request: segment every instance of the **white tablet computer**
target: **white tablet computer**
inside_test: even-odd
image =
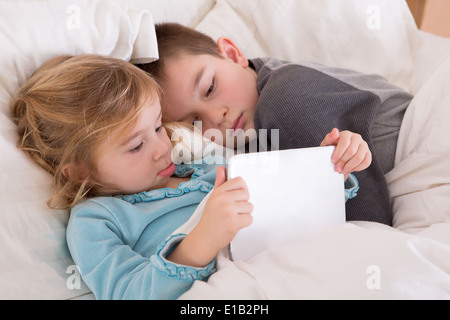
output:
[[[247,260],[267,248],[284,244],[294,241],[304,241],[317,231],[330,226],[345,223],[345,203],[344,176],[335,171],[331,158],[334,146],[320,147],[240,154],[233,156],[228,163],[227,175],[228,179],[240,176],[244,179],[248,187],[250,195],[250,201],[254,207],[252,225],[239,231],[230,245],[230,252],[233,260]]]

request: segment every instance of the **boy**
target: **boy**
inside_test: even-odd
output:
[[[288,63],[272,58],[247,59],[229,38],[221,37],[215,42],[209,37],[192,29],[173,23],[164,23],[156,26],[160,59],[156,62],[139,66],[159,79],[165,93],[163,105],[165,120],[190,122],[201,121],[203,132],[213,129],[220,130],[224,138],[223,145],[230,145],[229,132],[245,132],[250,129],[279,130],[279,140],[271,141],[268,133],[267,150],[311,147],[319,145],[326,134],[334,127],[357,133],[367,142],[373,155],[372,163],[366,170],[355,173],[361,187],[357,197],[346,203],[347,220],[367,220],[392,225],[392,214],[388,191],[384,176],[393,166],[398,133],[404,113],[412,98],[409,94],[376,75],[363,75],[353,71],[333,68],[310,63],[306,64]],[[345,174],[347,169],[337,162],[337,170]]]

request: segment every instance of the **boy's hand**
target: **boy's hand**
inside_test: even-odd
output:
[[[364,170],[371,164],[372,156],[367,143],[362,139],[361,135],[348,131],[339,132],[335,127],[331,132],[326,135],[320,146],[324,146],[335,145],[336,147],[331,157],[332,162],[335,164],[335,170],[340,173],[344,174],[346,179],[351,172]]]

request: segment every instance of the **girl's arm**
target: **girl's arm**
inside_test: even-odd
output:
[[[171,254],[168,259],[176,263],[198,267],[203,267],[209,263],[216,256],[220,249],[227,246],[231,241],[239,230],[250,225],[252,222],[251,212],[254,210],[252,204],[248,202],[250,196],[246,185],[243,179],[238,177],[226,182],[225,167],[218,167],[214,189],[206,204],[201,220],[191,233],[189,233]]]
[[[67,230],[67,242],[73,259],[79,268],[83,279],[98,299],[176,299],[190,288],[195,280],[206,280],[215,270],[215,261],[208,263],[202,268],[196,268],[171,262],[166,258],[186,236],[176,234],[160,245],[154,254],[148,257],[142,255],[135,251],[125,240],[127,236],[120,222],[115,219],[104,206],[91,202],[88,206],[71,214],[70,220]]]

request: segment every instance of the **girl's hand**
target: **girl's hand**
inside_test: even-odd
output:
[[[225,167],[218,167],[214,190],[206,204],[201,221],[199,222],[199,226],[207,238],[205,239],[214,251],[218,251],[229,244],[239,230],[250,225],[252,222],[251,212],[253,211],[253,205],[248,201],[250,196],[246,183],[242,178],[238,177],[226,182]]]
[[[228,245],[239,230],[250,225],[253,220],[251,213],[253,210],[253,205],[248,201],[250,196],[246,184],[242,178],[238,177],[226,182],[225,167],[218,167],[214,189],[205,205],[202,217],[196,227],[183,240],[168,258],[170,260],[177,263],[198,267],[206,266],[218,254],[219,250]]]
[[[331,159],[335,166],[335,170],[340,173],[344,174],[346,179],[351,172],[364,170],[371,164],[372,156],[367,143],[362,139],[361,135],[348,131],[339,132],[335,127],[331,132],[326,135],[320,146],[324,146],[335,145],[336,147],[332,155]]]

